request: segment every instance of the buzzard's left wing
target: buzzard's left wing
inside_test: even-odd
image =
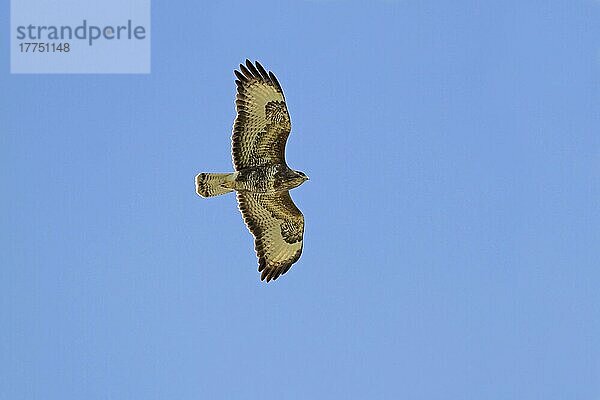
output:
[[[240,64],[240,71],[235,70],[237,88],[236,105],[237,114],[234,124],[232,138],[232,153],[234,166],[237,171],[246,168],[264,165],[285,163],[285,145],[291,130],[290,118],[281,86],[272,72],[266,72],[260,63],[253,64],[246,59],[246,65]]]
[[[293,202],[288,191],[276,193],[259,193],[237,192],[237,198],[245,223],[255,238],[255,248],[259,261],[259,270],[261,274],[261,280],[275,280],[282,274],[286,273],[299,258],[303,247],[304,217],[300,211]]]

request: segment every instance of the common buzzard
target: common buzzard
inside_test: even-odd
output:
[[[261,280],[275,280],[281,275],[286,273],[299,258],[303,249],[304,217],[290,197],[289,191],[309,179],[304,173],[290,169],[285,161],[285,145],[291,129],[290,118],[281,86],[273,73],[266,71],[257,60],[254,65],[247,59],[245,65],[240,64],[239,71],[235,70],[237,90],[236,101],[237,115],[234,122],[232,138],[232,156],[235,173],[201,173],[196,176],[196,192],[203,197],[210,197],[236,191],[239,208],[246,224],[255,239],[255,248],[258,258],[258,270],[261,274]]]

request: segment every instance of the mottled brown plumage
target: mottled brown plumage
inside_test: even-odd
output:
[[[291,129],[290,118],[281,86],[272,72],[267,72],[258,61],[254,65],[247,59],[245,65],[240,63],[240,71],[235,70],[237,88],[236,105],[237,114],[234,124],[232,138],[232,155],[235,172],[231,174],[218,174],[202,173],[196,176],[196,189],[198,194],[204,197],[210,197],[236,190],[239,208],[248,228],[255,238],[255,249],[258,257],[261,280],[275,280],[282,274],[286,273],[299,258],[303,249],[304,217],[289,195],[289,190],[298,186],[308,179],[303,173],[289,168],[285,160],[285,145]]]
[[[283,92],[279,83],[273,74],[265,72],[264,68],[257,62],[256,68],[247,59],[246,64],[248,68],[240,63],[241,72],[235,71],[238,80],[236,80],[237,88],[236,104],[237,114],[234,124],[232,139],[232,153],[234,166],[237,171],[247,168],[253,168],[264,165],[285,163],[285,145],[291,129],[290,119]]]

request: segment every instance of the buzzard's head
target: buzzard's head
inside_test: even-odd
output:
[[[282,190],[288,190],[297,187],[309,179],[305,174],[299,171],[295,171],[290,169],[286,169],[286,170],[282,172],[277,179],[279,183],[275,184]]]
[[[309,180],[309,177],[304,174],[303,172],[299,171],[294,171],[299,178],[302,178],[303,181]]]

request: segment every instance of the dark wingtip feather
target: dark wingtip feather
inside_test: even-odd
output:
[[[265,275],[263,276],[265,277],[261,276],[261,280],[265,280],[267,283],[270,282],[271,278],[270,272],[269,270],[265,270],[263,274]]]
[[[269,75],[259,61],[256,61],[255,63],[261,77],[266,81],[270,81],[269,76]]]
[[[292,263],[289,264],[283,268],[283,271],[281,273],[282,275],[288,272],[292,265]]]
[[[246,65],[247,67],[255,78],[260,79],[261,77],[259,72],[253,64],[247,59],[246,61]]]
[[[248,80],[242,73],[237,70],[234,70],[234,74],[235,74],[239,81],[243,82],[247,82]]]
[[[240,65],[240,69],[243,74],[247,77],[247,81],[248,80],[252,78],[253,78],[253,76],[251,72],[247,69],[245,65],[241,64]]]
[[[275,75],[270,71],[269,72],[269,76],[271,80],[276,86],[279,90],[280,91],[282,92],[282,89],[280,84]]]

